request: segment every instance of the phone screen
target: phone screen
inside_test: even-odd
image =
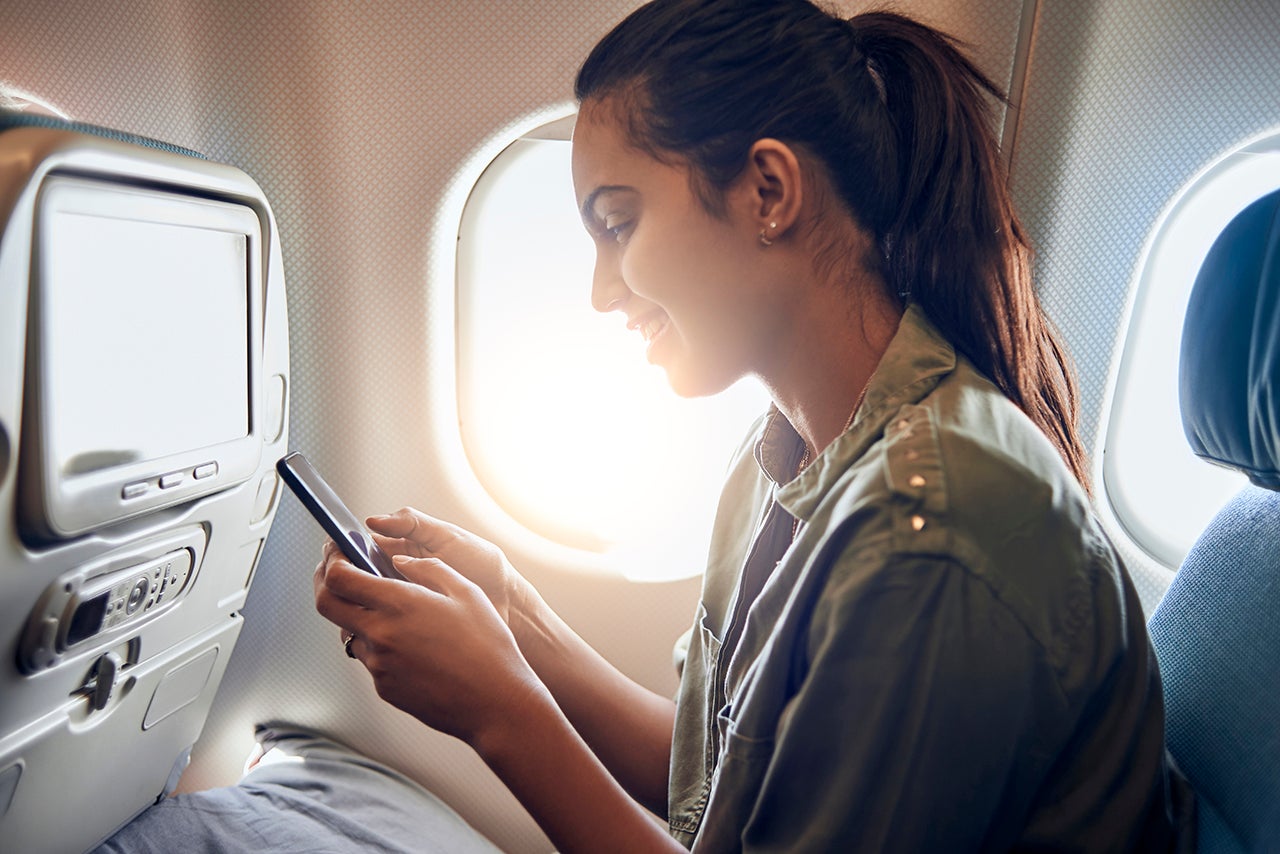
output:
[[[402,579],[402,575],[396,570],[389,556],[379,547],[363,524],[355,517],[325,480],[319,474],[302,453],[293,451],[277,462],[277,470],[286,483],[354,565],[370,573],[384,577]]]

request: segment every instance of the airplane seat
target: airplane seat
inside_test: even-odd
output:
[[[0,110],[0,850],[70,852],[88,850],[174,788],[204,725],[243,622],[241,612],[280,498],[274,465],[287,446],[288,347],[283,268],[275,219],[259,186],[241,171],[164,143],[42,115]]]
[[[1180,356],[1180,397],[1184,430],[1195,453],[1205,460],[1244,472],[1250,481],[1216,516],[1191,549],[1148,624],[1164,681],[1168,748],[1197,795],[1198,850],[1205,852],[1280,851],[1280,388],[1280,192],[1274,192],[1249,206],[1229,223],[1213,245],[1197,277],[1187,309]]]

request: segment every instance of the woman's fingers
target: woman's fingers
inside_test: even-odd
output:
[[[356,567],[340,553],[330,554],[316,568],[314,583],[318,608],[324,598],[326,606],[337,612],[345,612],[352,609],[396,611],[412,592],[405,590],[402,581],[375,576]],[[477,589],[475,585],[439,558],[418,558],[397,554],[392,558],[397,570],[410,582],[432,594],[452,597]]]
[[[497,546],[457,526],[407,507],[389,515],[369,517],[367,524],[380,546],[395,560],[398,554],[418,559],[436,559],[448,566],[449,573],[439,577],[439,581],[421,580],[403,572],[409,578],[440,592],[449,592],[452,588],[441,586],[448,583],[448,576],[456,574],[483,591],[504,621],[509,621],[516,593],[524,583]],[[527,594],[520,593],[521,601],[528,598]]]
[[[436,551],[447,542],[457,536],[457,529],[452,525],[423,513],[413,508],[404,507],[389,515],[372,516],[367,519],[367,525],[373,533],[385,536],[390,539],[401,539],[409,541],[429,551]]]
[[[326,543],[324,556],[313,574],[313,590],[316,609],[322,616],[349,632],[359,634],[372,611],[395,612],[401,609],[406,593],[404,583],[397,580],[380,578],[355,567],[332,543]],[[420,595],[437,595],[434,591],[423,589]]]
[[[345,574],[342,565],[336,562],[328,565],[322,564],[317,569],[314,584],[315,608],[320,615],[349,633],[358,633],[362,619],[369,609],[338,593],[335,589],[334,580]],[[361,572],[352,567],[352,572]]]
[[[316,610],[341,629],[339,636],[348,653],[368,670],[381,697],[429,724],[465,740],[474,735],[492,710],[507,707],[512,692],[537,681],[519,651],[510,630],[482,589],[439,557],[393,556],[396,568],[408,581],[393,580],[370,575],[354,567],[333,544],[327,544],[314,576]],[[407,532],[416,521],[405,517],[381,528]],[[472,538],[454,539],[453,543],[471,544]]]
[[[435,558],[415,558],[404,555],[397,555],[392,558],[396,568],[408,580],[436,593],[453,598],[477,589],[475,585],[443,561]]]
[[[406,709],[412,705],[408,701],[422,692],[417,688],[408,688],[401,683],[416,684],[419,674],[407,672],[423,665],[434,671],[436,665],[414,658],[426,654],[441,636],[455,637],[459,619],[473,627],[491,605],[480,589],[437,557],[415,558],[398,553],[393,558],[397,569],[410,583],[374,576],[355,567],[332,542],[327,542],[313,576],[316,611],[340,629],[339,636],[346,654],[361,661],[373,674],[380,694]]]

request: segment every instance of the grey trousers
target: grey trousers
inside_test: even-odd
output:
[[[268,755],[236,785],[173,796],[156,803],[100,845],[95,854],[157,854],[213,852],[306,852],[310,854],[355,854],[359,852],[449,852],[455,854],[494,854],[499,850],[432,794],[401,774],[324,737],[285,726],[259,726],[255,735]]]

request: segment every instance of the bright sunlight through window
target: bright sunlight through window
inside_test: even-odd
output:
[[[1138,545],[1169,568],[1177,568],[1200,532],[1231,495],[1246,483],[1242,474],[1208,464],[1193,455],[1182,431],[1178,395],[1178,365],[1184,314],[1192,286],[1211,245],[1225,226],[1247,205],[1280,187],[1280,137],[1273,136],[1240,149],[1201,174],[1174,203],[1156,229],[1140,271],[1131,324],[1119,371],[1105,449],[1103,473],[1106,493],[1122,525]]]
[[[702,571],[719,489],[729,458],[768,401],[759,383],[742,382],[714,399],[682,400],[671,391],[661,370],[647,364],[639,335],[626,331],[621,314],[600,315],[589,304],[595,252],[576,211],[570,172],[570,143],[565,139],[541,138],[536,130],[505,149],[482,174],[464,208],[459,231],[457,270],[458,405],[464,447],[473,470],[495,501],[524,527],[562,545],[602,553],[630,578],[657,580],[690,576]]]

